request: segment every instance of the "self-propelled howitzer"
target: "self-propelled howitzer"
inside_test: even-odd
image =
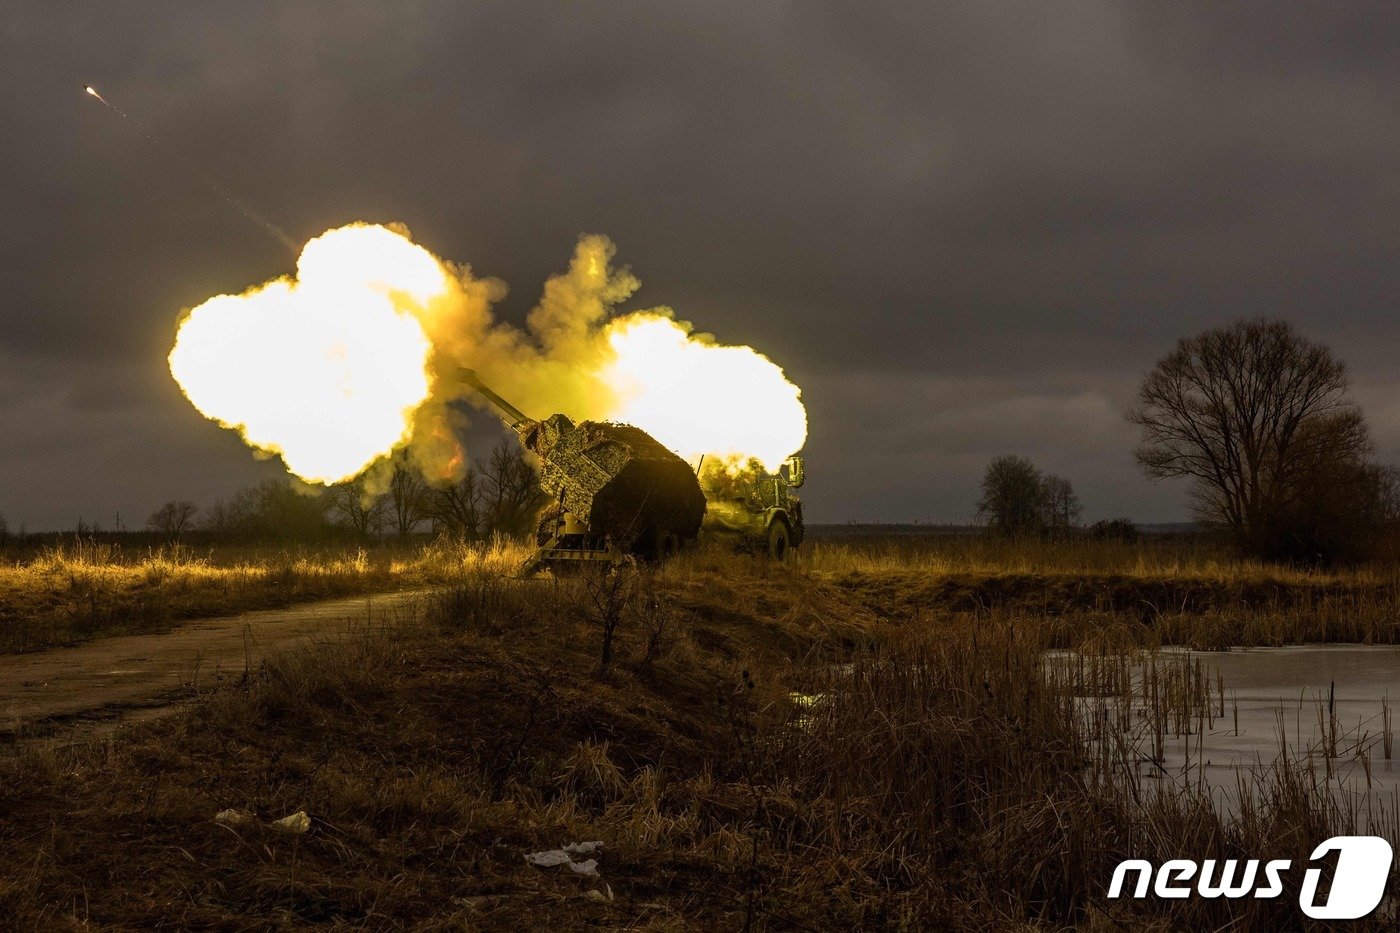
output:
[[[539,550],[527,566],[532,570],[546,565],[556,569],[586,561],[613,561],[632,555],[646,559],[665,557],[697,538],[707,504],[694,470],[686,462],[639,428],[628,425],[585,421],[577,424],[561,413],[542,420],[531,419],[482,383],[473,370],[461,369],[460,378],[493,404],[526,448],[539,458],[538,471],[541,487],[552,499],[539,526]]]

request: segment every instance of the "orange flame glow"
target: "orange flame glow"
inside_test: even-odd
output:
[[[239,432],[253,447],[282,457],[290,471],[311,482],[332,483],[355,477],[397,449],[409,447],[426,475],[448,479],[465,469],[448,402],[469,392],[451,377],[459,364],[483,370],[496,389],[539,418],[560,411],[575,418],[632,423],[691,461],[710,454],[735,463],[755,458],[772,471],[805,443],[807,424],[799,390],[770,359],[749,347],[720,345],[662,309],[611,316],[639,284],[628,271],[611,268],[612,244],[600,236],[583,237],[568,272],[552,278],[523,331],[491,318],[490,303],[504,293],[504,285],[444,262],[396,229],[359,223],[332,230],[305,244],[294,277],[280,278],[237,295],[217,295],[190,311],[181,323],[168,361],[175,380],[201,414]]]
[[[693,461],[706,454],[732,460],[758,459],[769,471],[776,471],[786,458],[802,449],[806,439],[807,421],[799,390],[770,359],[747,346],[725,346],[692,335],[688,327],[664,315],[640,313],[613,320],[605,330],[614,357],[600,375],[619,400],[610,418],[642,428],[680,455]]]
[[[351,478],[408,438],[413,412],[430,394],[425,367],[431,347],[416,314],[447,287],[444,271],[431,254],[385,227],[362,225],[335,229],[309,242],[301,252],[296,279],[282,278],[237,296],[221,295],[194,308],[181,324],[168,361],[174,378],[201,414],[239,431],[250,445],[281,456],[289,469],[303,479],[329,483]]]

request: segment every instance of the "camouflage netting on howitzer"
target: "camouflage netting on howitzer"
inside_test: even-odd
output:
[[[593,533],[611,535],[621,544],[654,539],[658,533],[670,533],[685,541],[697,535],[705,513],[705,499],[694,472],[686,462],[643,431],[633,426],[585,421],[574,427],[561,416],[554,416],[522,439],[541,459],[540,484],[562,507],[587,523]]]

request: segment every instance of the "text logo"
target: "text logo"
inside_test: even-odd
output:
[[[1108,893],[1110,900],[1122,897],[1130,875],[1134,875],[1134,885],[1129,896],[1141,899],[1151,892],[1161,898],[1186,898],[1194,895],[1206,898],[1276,898],[1284,891],[1283,876],[1293,866],[1289,859],[1208,860],[1170,859],[1156,868],[1146,860],[1130,859],[1116,866]],[[1329,894],[1324,903],[1317,903],[1317,890],[1323,872],[1320,867],[1308,867],[1304,874],[1299,895],[1299,907],[1308,918],[1346,920],[1362,918],[1376,909],[1383,895],[1393,858],[1392,846],[1386,839],[1374,836],[1336,836],[1315,847],[1309,858],[1314,863],[1336,851],[1338,859]]]

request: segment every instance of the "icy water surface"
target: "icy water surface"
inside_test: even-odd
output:
[[[1127,659],[1093,659],[1067,653],[1054,654],[1054,669],[1071,678],[1080,697],[1086,728],[1104,750],[1125,738],[1141,782],[1203,787],[1230,810],[1237,807],[1241,792],[1257,793],[1257,773],[1280,762],[1300,770],[1350,808],[1363,812],[1384,807],[1391,815],[1400,810],[1400,763],[1396,759],[1394,702],[1400,691],[1400,646],[1312,645],[1209,652],[1168,649]]]

